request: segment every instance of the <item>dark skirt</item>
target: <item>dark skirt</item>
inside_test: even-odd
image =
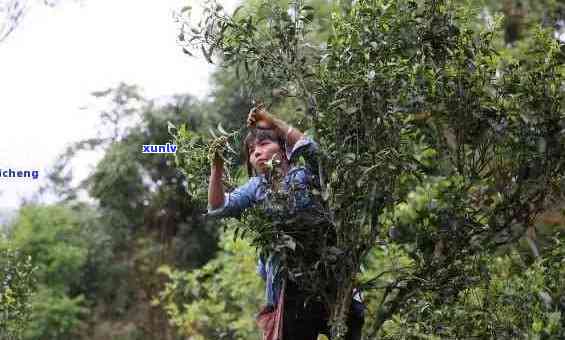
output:
[[[319,334],[323,334],[330,338],[330,329],[328,324],[329,316],[329,312],[322,302],[320,298],[312,297],[308,298],[307,294],[301,291],[291,280],[287,280],[287,285],[285,291],[285,297],[283,319],[283,340],[316,340]],[[347,319],[348,332],[345,338],[347,340],[360,340],[362,327],[364,323],[364,304],[354,299],[351,304],[351,308]]]

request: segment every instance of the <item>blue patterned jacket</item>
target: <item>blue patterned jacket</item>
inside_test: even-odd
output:
[[[311,138],[305,137],[295,143],[292,149],[286,148],[287,152],[287,158],[290,164],[289,170],[283,181],[283,191],[288,191],[290,187],[308,190],[313,185],[319,186],[317,168],[318,170],[316,155],[319,149],[318,145]],[[225,194],[224,206],[214,210],[208,209],[208,216],[231,217],[238,217],[246,209],[264,200],[266,195],[267,181],[263,174],[249,179],[247,183],[237,188],[233,191]],[[280,259],[278,255],[274,254],[265,259],[260,257],[258,261],[257,272],[266,282],[266,290],[267,304],[276,306],[277,298],[282,287],[282,279],[280,273]],[[302,199],[297,202],[297,208],[305,208],[312,202],[307,199]],[[301,166],[297,164],[301,156],[304,160]]]

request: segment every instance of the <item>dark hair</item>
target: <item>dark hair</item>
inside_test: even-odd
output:
[[[273,129],[257,128],[252,128],[249,132],[244,140],[242,150],[242,156],[245,163],[246,163],[248,176],[251,177],[254,175],[254,170],[250,162],[250,155],[249,150],[251,146],[261,141],[266,139],[274,142],[278,144],[281,150],[282,155],[283,159],[286,159],[286,150],[284,137],[280,135],[277,131]]]

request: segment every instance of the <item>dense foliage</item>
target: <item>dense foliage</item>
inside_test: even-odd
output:
[[[88,310],[82,294],[76,294],[81,280],[81,270],[85,263],[87,256],[86,238],[81,236],[81,228],[77,216],[70,209],[63,207],[52,207],[28,206],[21,209],[19,216],[13,227],[12,238],[13,246],[23,253],[31,257],[31,263],[37,268],[36,272],[38,284],[37,292],[31,299],[32,312],[29,326],[25,328],[24,337],[28,339],[47,338],[69,339],[73,337],[73,333],[81,322],[81,318]]]
[[[34,293],[36,284],[35,269],[32,264],[30,256],[24,256],[7,245],[5,240],[1,240],[0,249],[0,338],[5,339],[17,338],[25,328],[30,316],[31,308],[30,300]]]
[[[247,242],[241,239],[234,240],[233,229],[237,227],[232,224],[228,230],[222,234],[220,241],[221,250],[217,257],[198,269],[190,272],[164,267],[159,270],[170,279],[163,291],[155,302],[163,305],[168,314],[170,319],[178,328],[179,334],[196,339],[252,339],[259,338],[259,330],[256,325],[253,317],[258,311],[258,306],[263,305],[264,297],[259,292],[263,291],[262,286],[256,275],[255,249]]]
[[[525,235],[535,257],[541,256],[532,236],[536,217],[544,210],[554,208],[562,198],[563,170],[563,54],[551,31],[539,28],[519,47],[521,53],[507,53],[498,47],[497,26],[474,28],[473,10],[448,1],[359,1],[349,8],[332,12],[332,34],[324,47],[312,49],[308,37],[308,24],[312,19],[312,7],[295,0],[287,8],[264,2],[251,17],[225,16],[213,2],[209,7],[203,24],[193,29],[189,41],[202,49],[208,59],[217,50],[222,64],[244,66],[252,86],[292,88],[303,101],[325,155],[320,161],[328,176],[322,176],[322,195],[332,211],[341,271],[334,276],[339,290],[332,303],[333,334],[339,338],[343,333],[344,319],[359,266],[380,240],[384,245],[395,242],[410,261],[406,268],[395,271],[390,283],[378,285],[377,277],[369,282],[383,291],[373,327],[376,332],[383,330],[383,323],[395,316],[417,308],[424,297],[431,299],[430,308],[434,311],[467,290],[489,282],[488,264],[503,246],[514,243]],[[417,209],[406,209],[419,190],[426,192],[425,204]],[[426,318],[429,334],[440,334],[432,319]],[[532,329],[521,327],[524,334],[532,334]]]

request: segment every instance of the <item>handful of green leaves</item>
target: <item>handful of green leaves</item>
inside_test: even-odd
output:
[[[208,150],[208,159],[210,163],[211,164],[212,164],[215,158],[219,157],[223,159],[223,154],[226,148],[226,143],[227,145],[228,140],[227,136],[221,136],[216,138],[211,141]]]
[[[195,204],[204,208],[207,203],[207,189],[212,162],[217,157],[222,158],[224,165],[224,186],[229,190],[235,187],[235,182],[232,165],[237,162],[239,155],[231,145],[240,145],[240,131],[226,132],[219,124],[217,129],[219,133],[210,130],[212,137],[207,140],[202,134],[190,130],[186,123],[177,128],[174,124],[168,122],[168,131],[173,139],[173,143],[177,145],[177,151],[174,155],[175,163],[176,167],[180,169],[186,178],[186,189],[188,194]]]

